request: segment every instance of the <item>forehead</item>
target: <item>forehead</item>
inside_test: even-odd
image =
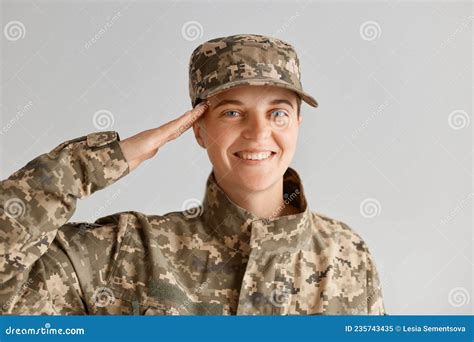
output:
[[[276,99],[286,99],[292,101],[296,101],[297,96],[296,93],[290,90],[280,87],[268,85],[261,86],[247,85],[239,86],[234,88],[228,89],[210,97],[209,99],[211,104],[215,104],[225,99],[238,99],[242,101],[249,101],[270,102]]]

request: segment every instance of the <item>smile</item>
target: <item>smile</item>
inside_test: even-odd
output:
[[[240,151],[242,152],[238,152],[234,153],[235,156],[244,161],[249,162],[259,162],[272,159],[272,158],[276,153],[272,151],[268,151],[252,152]]]

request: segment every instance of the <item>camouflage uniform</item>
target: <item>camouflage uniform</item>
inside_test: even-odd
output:
[[[373,259],[364,241],[344,223],[310,211],[297,173],[290,167],[284,175],[285,200],[300,210],[298,214],[261,219],[234,204],[217,185],[212,172],[208,178],[203,205],[191,211],[152,215],[129,211],[100,218],[93,223],[68,223],[75,210],[77,199],[84,198],[114,183],[129,173],[129,167],[120,149],[118,133],[110,131],[90,134],[61,144],[49,153],[41,155],[0,183],[0,302],[3,314],[65,314],[243,315],[356,314],[385,314],[379,280]]]

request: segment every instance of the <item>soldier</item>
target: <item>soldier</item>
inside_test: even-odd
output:
[[[315,99],[303,91],[300,80],[299,61],[293,46],[281,40],[260,35],[244,34],[213,39],[198,46],[190,56],[189,89],[193,108],[172,121],[123,140],[113,131],[94,133],[64,142],[48,153],[42,154],[0,183],[0,303],[3,314],[64,314],[244,315],[385,314],[379,279],[372,256],[362,238],[343,222],[309,210],[300,176],[290,167],[302,119],[299,112],[302,100],[314,107],[318,105]],[[192,126],[198,144],[207,150],[213,168],[207,180],[203,204],[193,210],[156,215],[148,215],[131,211],[118,213],[97,219],[94,223],[68,223],[75,210],[76,202],[114,183],[157,154],[161,147],[179,136]]]

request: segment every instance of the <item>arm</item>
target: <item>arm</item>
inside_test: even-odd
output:
[[[64,142],[48,153],[41,155],[0,183],[0,309],[2,313],[13,314],[81,314],[86,313],[82,284],[88,283],[90,279],[96,279],[98,274],[107,270],[112,261],[107,250],[113,248],[115,231],[113,226],[105,227],[109,238],[96,243],[96,254],[80,272],[82,279],[78,279],[77,266],[84,263],[82,257],[87,252],[69,247],[68,240],[71,234],[58,234],[59,228],[66,224],[75,211],[77,199],[84,198],[112,184],[130,172],[145,160],[154,156],[162,145],[178,137],[192,125],[208,108],[203,104],[185,113],[178,118],[160,127],[148,130],[121,141],[117,133],[112,131],[92,134]],[[70,223],[66,230],[70,232],[77,227]]]
[[[129,166],[121,151],[119,144],[119,135],[115,132],[100,132],[64,142],[48,153],[40,155],[8,178],[0,182],[0,301],[2,305],[2,312],[11,313],[16,303],[25,297],[31,298],[30,303],[36,297],[36,312],[55,313],[50,304],[44,301],[45,282],[38,282],[36,276],[53,272],[58,275],[56,280],[62,282],[76,293],[75,307],[80,302],[77,293],[77,282],[74,278],[74,271],[66,261],[66,255],[59,250],[48,251],[60,227],[68,221],[75,211],[77,199],[88,197],[95,192],[112,184],[129,173]],[[37,262],[47,251],[49,255]],[[68,274],[72,275],[68,281]]]

